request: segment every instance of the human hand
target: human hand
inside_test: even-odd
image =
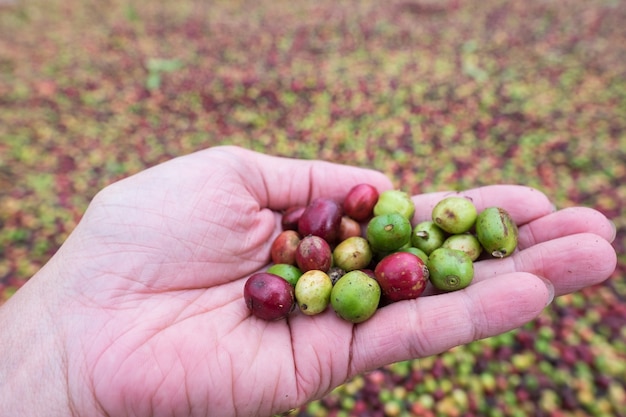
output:
[[[506,208],[520,225],[520,251],[509,258],[477,262],[475,283],[459,292],[422,297],[385,306],[366,322],[356,325],[337,319],[332,309],[313,317],[295,313],[287,319],[268,323],[250,315],[241,296],[246,277],[268,265],[270,244],[280,230],[280,210],[305,204],[317,195],[341,199],[353,185],[367,181],[382,191],[392,185],[381,173],[316,161],[301,161],[271,157],[232,147],[217,147],[173,160],[107,187],[93,201],[80,224],[49,263],[0,309],[0,326],[3,330],[0,352],[6,360],[0,363],[0,415],[140,416],[261,416],[284,411],[319,397],[356,374],[396,361],[439,353],[454,346],[514,329],[535,318],[556,294],[570,292],[605,280],[614,270],[617,256],[609,243],[616,232],[603,215],[591,209],[573,208],[555,212],[543,193],[523,186],[495,186],[466,191],[479,209],[494,204]],[[445,194],[437,193],[413,197],[417,208],[414,223],[427,218],[433,205]],[[48,370],[42,377],[42,364]]]

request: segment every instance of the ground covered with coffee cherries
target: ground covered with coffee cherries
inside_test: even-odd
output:
[[[550,196],[558,207],[591,206],[613,218],[619,230],[614,245],[620,256],[617,271],[608,283],[557,299],[538,319],[518,330],[423,359],[398,363],[355,378],[321,399],[292,412],[298,416],[625,416],[626,404],[626,217],[626,9],[626,3],[615,0],[486,0],[481,2],[420,0],[291,2],[283,0],[162,2],[2,0],[0,10],[0,301],[6,299],[49,259],[77,223],[91,198],[104,185],[170,158],[216,144],[235,144],[278,155],[320,159],[380,169],[393,178],[395,187],[412,193],[465,188],[496,183],[518,183],[536,187]]]

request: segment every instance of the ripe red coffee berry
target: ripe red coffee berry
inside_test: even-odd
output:
[[[286,210],[283,214],[281,220],[281,225],[284,230],[293,230],[297,231],[298,227],[298,223],[301,216],[305,209],[305,207],[296,206],[298,207],[292,207]]]
[[[250,276],[244,286],[243,294],[246,306],[253,315],[261,319],[271,321],[280,319],[285,317],[295,308],[295,298],[293,286],[284,279],[276,275],[265,272],[260,272]]]
[[[341,220],[338,238],[338,242],[341,242],[351,237],[361,236],[362,232],[360,223],[351,218],[347,216],[342,216],[342,220]]]
[[[318,236],[330,243],[334,243],[338,238],[343,211],[341,207],[336,201],[325,198],[316,198],[306,208],[300,217],[298,223],[298,231],[302,236],[313,235]]]
[[[305,272],[311,270],[318,270],[326,272],[330,269],[332,261],[332,251],[328,243],[319,236],[310,235],[303,238],[297,248],[295,256],[296,258],[296,263],[302,272]]]
[[[270,252],[272,262],[276,264],[285,264],[296,265],[296,251],[301,239],[297,232],[292,230],[285,230],[278,235],[271,245]]]
[[[353,219],[360,222],[366,221],[373,216],[373,209],[378,200],[379,194],[376,188],[369,184],[362,183],[355,186],[349,191],[344,200],[343,205],[344,213]]]
[[[397,252],[384,257],[376,266],[374,272],[376,278],[381,288],[383,296],[388,300],[392,302],[409,299],[413,299],[418,297],[424,292],[429,275],[428,269],[423,261],[417,256],[408,252]]]

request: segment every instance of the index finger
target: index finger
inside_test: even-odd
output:
[[[414,224],[431,219],[432,210],[438,202],[447,197],[454,196],[468,197],[474,204],[479,212],[488,207],[495,206],[503,208],[509,212],[516,223],[521,225],[555,211],[554,206],[545,194],[535,188],[519,185],[490,185],[462,191],[446,191],[430,193],[414,196],[413,199],[416,209],[413,219]]]
[[[264,154],[241,148],[224,146],[213,148],[214,155],[221,151],[222,157],[231,158],[235,154],[237,166],[245,165],[246,178],[243,184],[262,206],[274,210],[281,210],[294,206],[304,206],[316,197],[324,197],[341,201],[353,186],[362,183],[367,183],[373,186],[380,192],[392,188],[392,181],[381,172],[366,168],[318,160],[308,160],[283,157]],[[239,171],[245,171],[243,167]]]

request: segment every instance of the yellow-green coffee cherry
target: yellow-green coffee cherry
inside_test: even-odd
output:
[[[334,266],[342,269],[347,272],[358,269],[362,269],[367,267],[371,261],[373,256],[372,250],[368,242],[365,238],[359,236],[355,236],[344,240],[336,246],[333,252],[333,256]]]
[[[318,270],[311,270],[304,273],[298,280],[295,287],[295,295],[296,301],[301,311],[307,315],[313,315],[321,313],[326,309],[330,302],[330,297],[333,286],[331,279],[325,272]]]
[[[445,231],[444,231],[431,220],[427,220],[419,223],[413,228],[410,241],[412,246],[421,250],[428,255],[437,248],[441,247],[447,236]]]
[[[331,296],[331,304],[337,315],[347,321],[354,323],[360,323],[370,318],[377,310],[381,295],[381,290],[379,285],[376,280],[360,270],[355,270],[345,274],[337,281],[332,289]]]
[[[518,239],[518,227],[510,215],[505,209],[497,207],[489,207],[482,211],[478,216],[476,222],[476,235],[483,248],[494,257],[501,258],[511,255],[517,247]]]
[[[453,291],[462,289],[466,287],[472,282],[474,275],[473,263],[469,256],[463,251],[441,247],[430,254],[427,264],[430,276],[430,280],[434,287],[442,291]]]
[[[373,209],[374,216],[392,213],[398,213],[410,221],[415,213],[415,207],[410,195],[404,191],[398,190],[388,190],[380,193],[378,200]]]
[[[449,233],[454,234],[464,233],[470,230],[476,221],[477,216],[477,212],[476,208],[470,199],[463,197],[454,196],[445,198],[438,203],[432,210],[432,219],[440,228]]]
[[[482,247],[480,243],[476,237],[472,234],[464,233],[465,234],[453,235],[447,238],[442,245],[442,247],[464,251],[469,256],[472,261],[476,260],[482,252]]]

